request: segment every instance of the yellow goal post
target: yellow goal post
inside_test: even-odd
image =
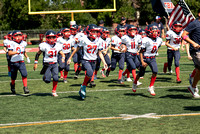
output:
[[[28,0],[28,14],[30,15],[45,14],[58,14],[67,13],[71,13],[71,21],[74,21],[74,13],[81,13],[96,12],[115,12],[116,10],[116,0],[113,0],[113,9],[96,9],[80,10],[68,10],[52,11],[31,11],[31,0]]]

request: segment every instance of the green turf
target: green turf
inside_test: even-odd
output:
[[[46,85],[42,80],[42,75],[38,75],[42,65],[41,61],[42,55],[40,58],[37,71],[33,71],[33,63],[35,53],[28,53],[31,60],[31,64],[27,64],[28,78],[28,87],[31,92],[31,96],[23,96],[23,87],[20,74],[18,72],[18,77],[16,83],[16,88],[17,96],[11,96],[9,83],[11,78],[7,76],[7,66],[5,54],[0,54],[0,100],[1,104],[0,117],[0,124],[29,122],[48,121],[71,119],[79,119],[105,117],[117,117],[121,114],[141,115],[149,113],[155,113],[158,115],[179,114],[186,113],[198,113],[200,110],[199,102],[200,100],[192,98],[192,95],[187,91],[188,81],[188,77],[194,67],[192,61],[187,60],[186,52],[181,52],[180,66],[182,83],[177,85],[175,73],[171,75],[162,72],[164,62],[166,62],[166,46],[161,46],[157,60],[159,72],[155,84],[156,97],[150,95],[147,91],[150,82],[151,72],[148,66],[144,79],[139,79],[143,84],[139,86],[136,93],[131,92],[132,82],[125,82],[125,85],[121,85],[117,84],[118,68],[113,72],[111,72],[109,78],[102,78],[99,72],[98,75],[98,79],[94,82],[98,85],[94,88],[87,87],[87,96],[85,101],[80,100],[78,93],[79,88],[83,81],[84,73],[82,72],[78,80],[73,80],[74,72],[72,63],[67,85],[60,80],[58,84],[57,90],[59,97],[55,98],[51,96],[52,83]],[[179,117],[164,117],[157,119],[140,118],[129,120],[116,119],[62,123],[58,123],[46,125],[25,126],[9,128],[0,128],[0,134],[15,133],[33,134],[60,133],[76,133],[81,134],[85,133],[90,134],[98,133],[107,134],[130,134],[134,133],[139,134],[151,134],[164,133],[177,134],[200,133],[198,129],[199,121],[199,116],[183,116]],[[173,72],[175,72],[174,65],[172,66]]]

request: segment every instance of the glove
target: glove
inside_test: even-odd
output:
[[[30,60],[28,56],[27,59],[27,63],[30,63]]]

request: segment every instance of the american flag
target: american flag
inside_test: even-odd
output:
[[[182,23],[184,29],[191,21],[193,21],[195,19],[193,15],[188,8],[185,2],[183,1],[185,0],[179,0],[179,1],[175,7],[174,8],[170,16],[170,18],[168,22],[169,27],[173,26],[171,25],[176,21],[180,21],[178,22]]]

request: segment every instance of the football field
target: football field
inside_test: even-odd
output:
[[[60,79],[57,89],[58,97],[51,97],[52,83],[47,84],[42,81],[42,75],[39,74],[42,67],[42,54],[40,57],[37,71],[33,71],[35,52],[27,52],[31,60],[31,63],[26,65],[28,73],[28,87],[30,91],[30,95],[23,95],[23,86],[20,73],[18,73],[18,77],[16,81],[16,95],[12,95],[10,89],[10,77],[8,77],[7,64],[5,54],[0,54],[0,102],[1,106],[0,113],[0,133],[3,134],[11,133],[34,134],[67,134],[71,133],[78,134],[93,134],[97,133],[108,134],[164,134],[185,134],[192,133],[196,134],[200,133],[198,129],[200,122],[200,99],[194,99],[187,89],[189,85],[188,79],[190,74],[194,68],[193,62],[188,60],[185,51],[181,51],[180,70],[180,77],[183,83],[177,84],[176,79],[174,62],[172,68],[173,74],[163,73],[163,64],[167,61],[166,54],[166,46],[162,46],[157,57],[158,70],[159,70],[155,84],[155,88],[156,96],[151,96],[147,91],[150,81],[151,75],[151,71],[148,66],[144,78],[139,80],[143,84],[138,87],[136,93],[132,92],[132,82],[126,82],[126,80],[124,85],[117,84],[118,72],[118,66],[115,71],[111,72],[109,77],[103,78],[98,71],[98,79],[94,82],[98,85],[94,88],[87,87],[86,99],[82,101],[79,96],[78,92],[85,76],[83,70],[78,80],[73,79],[74,73],[73,64],[72,62],[68,78],[68,83],[64,83]]]

